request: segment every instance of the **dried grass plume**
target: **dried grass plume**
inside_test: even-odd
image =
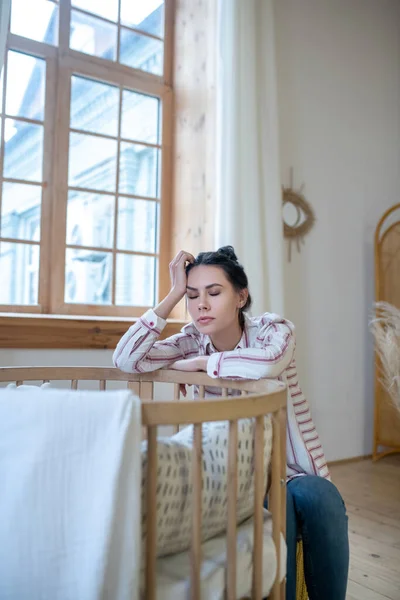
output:
[[[380,302],[375,304],[376,312],[376,316],[370,321],[370,327],[375,339],[375,347],[381,363],[381,382],[400,412],[400,310],[391,304],[383,302]]]

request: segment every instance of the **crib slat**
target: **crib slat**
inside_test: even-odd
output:
[[[78,385],[78,381],[76,380],[71,380],[71,389],[73,390],[77,390]]]
[[[263,483],[264,475],[263,470],[264,462],[263,458],[264,454],[263,450],[264,440],[264,417],[260,416],[255,418],[255,439],[254,454],[255,476],[254,503],[254,536],[253,559],[253,591],[252,598],[258,600],[262,600],[262,564],[263,542],[263,504],[264,496]]]
[[[100,380],[99,383],[99,390],[101,391],[105,391],[106,389],[106,380]]]
[[[200,580],[201,558],[201,527],[202,481],[201,459],[202,449],[202,424],[195,424],[194,429],[192,468],[193,502],[192,531],[191,562],[191,589],[192,591],[191,600],[200,600]]]
[[[176,384],[178,383],[174,384],[174,399],[175,401],[179,401],[180,397],[180,384]],[[179,425],[175,425],[173,428],[173,432],[175,433],[179,432]]]
[[[227,549],[227,600],[236,600],[236,576],[237,571],[236,567],[237,555],[236,551],[237,547],[237,529],[236,525],[237,505],[237,483],[238,461],[238,421],[230,421],[229,428],[228,468],[228,487],[227,491],[228,497],[228,506]]]
[[[222,388],[222,395],[223,397],[228,396],[228,389],[226,388]]]
[[[246,390],[242,389],[244,390],[241,390],[241,396],[246,396],[247,394]]]
[[[280,484],[281,489],[280,500],[281,511],[280,520],[280,529],[286,540],[286,466],[286,462],[281,458],[286,456],[286,433],[287,411],[286,407],[279,409],[280,440]],[[286,596],[286,577],[280,584],[280,600],[285,600]]]
[[[280,482],[283,493],[281,493],[281,531],[286,538],[286,495],[285,491],[286,481],[286,462],[282,460],[280,462]],[[280,449],[281,453],[280,456],[283,457],[286,455],[286,429],[287,411],[286,407],[279,409],[280,437]]]
[[[132,391],[133,394],[140,398],[140,383],[137,381],[128,381],[127,386],[128,389]],[[147,439],[147,428],[143,426],[142,427],[142,431],[141,435],[142,439],[143,440]]]
[[[204,385],[200,385],[199,388],[199,392],[198,399],[204,399],[205,397],[205,387]]]
[[[140,389],[139,382],[135,381],[128,381],[127,388],[130,390],[136,395],[139,397],[140,397]]]
[[[147,514],[146,518],[147,528],[146,553],[146,587],[145,596],[146,600],[156,600],[156,594],[155,578],[156,568],[156,552],[157,530],[157,502],[156,498],[157,484],[157,426],[148,427],[148,454],[147,477]]]
[[[281,451],[280,430],[281,425],[280,420],[279,409],[273,416],[273,442],[272,453],[271,476],[272,480],[269,497],[269,504],[272,517],[273,540],[277,557],[277,573],[270,596],[272,600],[280,600],[280,574],[281,570],[280,551],[281,527],[281,497],[282,493],[281,480],[280,449]]]
[[[154,383],[150,381],[140,381],[139,390],[139,396],[141,400],[154,400]]]
[[[154,401],[154,383],[150,381],[139,381],[139,396],[140,400]],[[145,426],[142,430],[142,439],[146,439],[147,432]]]

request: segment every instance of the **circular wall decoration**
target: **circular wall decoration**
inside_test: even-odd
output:
[[[282,187],[283,218],[284,228],[284,236],[288,241],[288,258],[290,263],[291,257],[291,245],[294,241],[300,253],[300,242],[304,243],[304,238],[312,228],[315,222],[315,217],[314,210],[303,195],[304,183],[299,190],[293,190],[293,173],[291,169],[290,187]]]

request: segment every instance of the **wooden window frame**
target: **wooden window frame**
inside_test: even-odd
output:
[[[0,348],[15,349],[114,349],[122,336],[137,319],[122,318],[57,315],[6,313],[0,313]],[[186,321],[169,319],[159,339],[164,339],[179,332]]]
[[[43,189],[41,217],[40,265],[39,274],[39,301],[37,305],[0,305],[0,321],[3,333],[0,337],[0,347],[13,347],[13,333],[5,340],[4,332],[10,325],[15,331],[30,328],[38,341],[39,326],[45,328],[51,322],[55,327],[65,322],[71,324],[72,319],[81,324],[81,331],[93,330],[93,318],[97,323],[95,329],[104,330],[107,319],[115,330],[116,323],[124,324],[124,331],[133,318],[141,315],[148,307],[71,304],[64,303],[67,190],[70,82],[72,73],[93,78],[159,97],[162,103],[161,176],[159,229],[157,298],[163,298],[168,291],[169,282],[168,269],[171,244],[173,110],[173,69],[175,0],[165,0],[164,59],[164,76],[152,75],[115,62],[109,63],[105,60],[69,49],[69,36],[71,0],[62,0],[59,4],[59,43],[57,47],[25,38],[9,32],[6,51],[15,50],[32,54],[46,60],[46,91],[44,124]],[[98,342],[93,346],[87,337],[88,347],[98,347]],[[18,347],[34,347],[25,345],[23,339]],[[50,160],[55,150],[57,154],[55,160]],[[115,265],[115,239],[113,253],[113,261]],[[50,347],[77,347],[69,345],[55,346]],[[128,254],[136,255],[141,253],[132,252]],[[21,240],[4,240],[16,242]]]

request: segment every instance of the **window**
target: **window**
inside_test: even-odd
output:
[[[159,248],[166,248],[168,214],[170,210],[170,175],[167,168],[170,163],[172,106],[171,73],[172,37],[170,0],[13,0],[7,50],[0,85],[1,134],[0,179],[0,311],[135,316],[154,304],[162,293],[162,273],[168,271]]]

